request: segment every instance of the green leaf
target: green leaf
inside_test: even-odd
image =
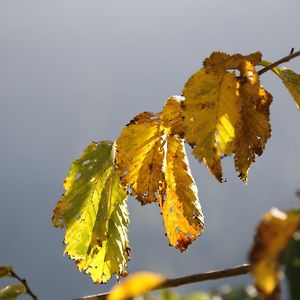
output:
[[[13,268],[11,267],[13,266],[0,266],[0,278],[6,276],[10,276],[10,274]]]
[[[290,93],[293,97],[296,103],[297,108],[300,109],[300,74],[298,74],[291,70],[283,67],[275,67],[271,69],[283,82],[286,87],[289,91]],[[271,63],[266,61],[262,61],[260,64],[266,67],[267,66],[271,64]]]
[[[115,274],[118,276],[123,274],[126,270],[129,253],[129,246],[127,236],[127,227],[129,220],[126,200],[127,194],[120,184],[119,175],[114,166],[114,159],[115,151],[113,142],[103,141],[98,143],[94,142],[89,145],[83,152],[82,156],[73,162],[64,183],[66,192],[58,202],[54,210],[53,221],[53,225],[57,227],[66,227],[65,243],[66,247],[65,251],[71,258],[75,260],[79,270],[90,274],[94,282],[106,282]]]
[[[19,295],[27,293],[26,292],[26,287],[22,284],[13,284],[15,285],[10,285],[0,290],[0,300],[16,300]]]
[[[295,236],[294,238],[289,244],[285,258],[286,267],[285,270],[286,277],[288,281],[289,288],[290,300],[296,300],[300,299],[300,287],[299,283],[300,273],[300,233],[298,232]]]

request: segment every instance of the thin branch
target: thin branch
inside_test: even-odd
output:
[[[23,279],[17,275],[14,271],[10,271],[10,275],[14,278],[21,282],[25,287],[26,289],[26,293],[32,297],[32,299],[37,300],[38,300],[37,296],[34,294],[28,285],[26,279]]]
[[[211,271],[204,273],[197,274],[171,279],[167,279],[159,286],[152,290],[155,290],[164,288],[177,287],[182,285],[194,283],[202,281],[211,280],[241,275],[246,274],[250,272],[250,264],[244,264],[232,268],[219,270]],[[105,294],[94,295],[76,299],[77,300],[105,300],[109,293],[103,293]]]
[[[266,67],[265,67],[257,72],[259,73],[257,74],[261,75],[266,72],[270,70],[274,67],[278,66],[278,65],[289,61],[294,58],[298,56],[300,56],[300,51],[298,51],[293,53],[292,53],[278,60]]]

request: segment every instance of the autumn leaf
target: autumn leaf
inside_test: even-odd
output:
[[[279,281],[279,270],[281,262],[280,260],[283,252],[287,247],[289,242],[296,231],[300,229],[300,211],[294,211],[284,212],[274,208],[264,215],[258,227],[253,246],[249,255],[249,259],[251,264],[251,271],[256,283],[256,286],[263,295],[272,299],[272,295],[277,292]]]
[[[110,293],[107,298],[109,300],[123,300],[141,295],[150,291],[156,288],[162,284],[166,279],[162,276],[154,273],[146,272],[139,272],[129,276],[124,280],[120,283],[116,284],[112,289]]]
[[[251,165],[255,160],[255,155],[261,156],[267,142],[271,135],[270,114],[269,109],[272,101],[272,97],[261,85],[260,87],[259,77],[253,65],[249,62],[245,62],[242,70],[245,77],[241,81],[239,88],[239,94],[241,101],[241,119],[238,127],[237,127],[235,143],[235,165],[236,169],[239,173],[239,177],[246,182],[248,177],[248,171]]]
[[[160,205],[166,231],[170,244],[171,245],[182,251],[186,250],[189,244],[190,244],[201,234],[204,229],[204,221],[199,202],[197,188],[190,172],[189,166],[182,139],[181,139],[176,136],[168,136],[166,143],[165,176],[165,189],[163,195],[160,199]]]
[[[22,284],[13,284],[15,285],[10,285],[0,290],[0,300],[16,300],[18,296],[19,296],[26,293],[26,287]]]
[[[282,81],[294,99],[296,103],[297,108],[300,109],[300,74],[295,73],[293,70],[288,69],[284,67],[276,66],[271,69]],[[272,64],[270,63],[272,62],[265,61],[261,61],[260,64],[261,65],[265,67],[267,67]]]
[[[118,173],[115,169],[114,164],[114,143],[104,141],[98,143],[94,142],[89,145],[83,152],[82,156],[73,162],[64,183],[65,193],[58,202],[54,210],[53,219],[54,226],[59,227],[66,227],[65,243],[66,247],[65,251],[71,258],[75,260],[79,270],[90,274],[94,282],[105,282],[109,280],[113,274],[121,275],[125,270],[129,254],[129,249],[127,237],[127,226],[129,222],[126,200],[127,195],[125,190],[121,186]]]
[[[185,137],[188,143],[192,146],[194,155],[200,162],[202,159],[210,171],[218,181],[222,181],[222,177],[221,156],[225,154],[230,155],[232,151],[232,145],[240,116],[239,105],[239,98],[237,93],[238,83],[235,75],[223,69],[215,71],[203,68],[192,76],[185,85],[183,92],[185,100],[182,104]]]
[[[132,189],[132,194],[137,196],[137,199],[143,204],[158,201],[161,208],[167,235],[171,245],[182,251],[187,249],[188,245],[203,231],[203,218],[195,184],[189,169],[187,158],[184,149],[183,141],[178,135],[174,133],[179,131],[182,126],[181,106],[180,105],[182,98],[173,96],[167,101],[161,114],[142,113],[135,117],[123,130],[117,142],[117,152],[116,161],[121,175],[121,179],[124,185]]]

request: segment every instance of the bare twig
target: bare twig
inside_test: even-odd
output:
[[[152,290],[155,290],[165,288],[181,286],[182,285],[194,283],[202,281],[211,280],[241,275],[246,274],[250,272],[250,264],[244,264],[232,268],[219,270],[211,271],[204,273],[197,274],[171,279],[167,279],[159,286]],[[109,293],[103,293],[105,294],[94,295],[76,299],[77,300],[105,300]]]
[[[24,285],[26,289],[26,293],[32,297],[33,298],[31,299],[38,300],[37,296],[34,294],[28,285],[26,279],[23,279],[17,275],[14,271],[10,271],[10,275],[14,278],[15,278],[19,281]]]
[[[289,61],[294,58],[298,56],[300,56],[300,51],[298,51],[293,53],[292,53],[278,60],[266,67],[265,67],[257,72],[259,73],[257,74],[261,75],[266,72],[270,70],[274,67],[278,66],[278,65]]]

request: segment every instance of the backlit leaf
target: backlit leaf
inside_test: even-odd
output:
[[[275,67],[271,70],[276,74],[277,74],[282,81],[293,97],[296,103],[297,108],[300,109],[300,74],[298,74],[291,70],[283,67]],[[260,65],[267,66],[271,64],[272,63],[265,61],[264,61],[260,63],[262,64]]]
[[[279,268],[281,263],[280,259],[283,251],[287,248],[289,242],[293,235],[300,227],[300,211],[294,211],[284,212],[274,208],[272,210],[264,215],[258,227],[253,247],[252,248],[249,257],[251,265],[251,271],[256,283],[257,289],[264,295],[269,297],[277,291],[279,283]]]
[[[187,141],[193,148],[193,154],[199,161],[203,160],[213,175],[220,181],[222,181],[222,177],[221,156],[225,154],[229,155],[232,151],[232,144],[234,140],[240,115],[239,109],[240,105],[237,90],[238,86],[238,82],[235,75],[224,70],[220,71],[214,71],[203,68],[192,76],[185,85],[183,93],[186,99],[182,105],[184,119],[185,135]]]
[[[248,175],[248,171],[251,165],[255,160],[255,155],[259,156],[262,154],[266,144],[271,135],[270,114],[269,110],[272,100],[272,96],[259,84],[259,77],[252,64],[247,61],[244,68],[245,79],[241,83],[239,89],[239,93],[241,100],[241,116],[240,125],[237,130],[235,143],[235,165],[236,169],[239,173],[239,177],[246,182]]]
[[[146,272],[139,272],[131,275],[120,283],[115,285],[108,296],[108,300],[123,300],[137,296],[148,292],[156,288],[162,284],[166,279],[160,275],[154,273]]]
[[[203,217],[197,194],[197,189],[189,169],[187,158],[184,149],[183,140],[176,134],[182,126],[181,105],[180,107],[181,97],[171,97],[167,101],[161,114],[142,113],[135,117],[123,130],[117,142],[117,154],[116,159],[121,175],[121,179],[124,185],[132,189],[132,194],[137,196],[137,199],[143,204],[151,202],[158,201],[162,211],[166,231],[170,244],[181,251],[186,250],[189,244],[199,236],[203,230]]]
[[[26,293],[26,287],[22,284],[13,284],[15,285],[10,285],[0,290],[0,300],[15,300],[19,296]]]
[[[11,267],[13,266],[0,266],[0,277],[9,276],[10,276],[10,274],[13,268]]]
[[[165,190],[160,201],[161,208],[167,235],[171,245],[182,251],[186,250],[188,246],[194,240],[202,233],[204,224],[203,216],[201,212],[201,208],[199,202],[197,188],[190,172],[189,166],[184,148],[184,144],[182,140],[176,136],[171,136],[167,138],[166,145],[165,176]]]
[[[66,247],[65,251],[71,258],[75,260],[79,270],[90,274],[94,282],[105,282],[111,278],[113,274],[120,275],[125,271],[129,253],[129,249],[127,237],[127,226],[129,222],[126,200],[127,195],[125,190],[121,186],[118,173],[114,167],[114,146],[112,142],[103,142],[97,143],[93,142],[85,149],[81,157],[73,162],[65,181],[64,185],[66,192],[58,202],[55,208],[53,218],[53,224],[58,227],[66,227],[65,243]]]

